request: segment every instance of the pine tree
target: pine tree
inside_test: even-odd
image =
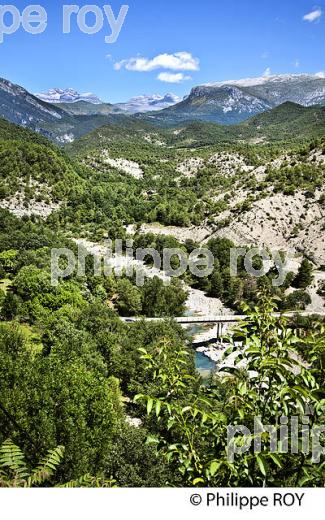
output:
[[[304,259],[299,269],[298,273],[293,282],[293,286],[296,288],[301,289],[305,289],[309,287],[313,281],[314,277],[313,276],[313,265],[306,259]]]

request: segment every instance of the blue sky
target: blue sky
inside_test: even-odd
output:
[[[117,17],[122,3],[129,4],[129,10],[117,41],[114,45],[105,43],[105,37],[111,33],[107,19],[102,30],[94,35],[83,34],[77,26],[75,14],[71,19],[71,34],[62,34],[62,7],[67,1],[37,0],[48,12],[48,24],[45,32],[38,35],[28,34],[21,28],[13,34],[4,36],[4,41],[0,46],[0,75],[23,86],[32,92],[44,91],[52,87],[73,87],[82,92],[93,92],[106,101],[115,102],[126,100],[135,95],[172,92],[180,96],[186,95],[192,87],[201,83],[258,76],[264,73],[316,73],[325,70],[325,4],[306,0],[148,0],[103,1],[95,3],[100,8],[109,3]],[[17,0],[11,3],[22,12],[31,2]],[[94,3],[89,0],[77,3],[80,7]],[[89,24],[93,23],[94,17],[87,18]],[[6,23],[11,23],[11,19],[7,16]]]

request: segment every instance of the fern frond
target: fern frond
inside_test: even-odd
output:
[[[86,474],[78,479],[59,486],[57,487],[64,488],[116,488],[118,483],[113,479],[106,479],[98,477],[94,477],[88,474]]]
[[[11,487],[11,482],[7,475],[4,471],[0,469],[0,488],[6,488]]]
[[[8,438],[0,447],[0,467],[4,469],[8,468],[13,474],[13,481],[16,486],[21,486],[24,482],[25,478],[29,475],[28,469],[26,465],[25,458],[23,453],[18,446],[17,446]],[[5,475],[7,474],[3,472]]]
[[[49,450],[46,456],[37,467],[37,468],[33,470],[29,478],[27,483],[27,487],[32,487],[33,485],[40,486],[52,476],[62,461],[64,454],[65,449],[63,446],[59,446],[52,450]]]

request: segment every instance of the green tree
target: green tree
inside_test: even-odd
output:
[[[116,303],[119,313],[123,316],[133,316],[137,315],[141,312],[142,308],[142,296],[141,292],[137,287],[132,284],[130,280],[126,279],[120,279],[117,284],[117,291],[118,297]]]
[[[6,320],[12,320],[17,316],[18,316],[20,311],[21,305],[21,299],[10,291],[8,291],[2,301],[1,316]]]
[[[281,307],[283,309],[297,311],[301,310],[305,310],[308,305],[311,304],[312,301],[310,296],[306,291],[302,290],[296,290],[286,297],[284,301],[282,302]]]
[[[223,295],[224,289],[223,277],[220,271],[215,269],[211,277],[211,287],[210,292],[211,296],[221,299]]]
[[[163,281],[157,277],[146,280],[143,290],[143,315],[150,317],[161,317],[182,316],[185,310],[185,303],[188,296],[187,292],[183,287],[181,281],[177,279],[173,279],[169,285],[165,286]]]
[[[29,300],[45,292],[50,292],[52,288],[51,286],[49,273],[34,266],[30,265],[22,268],[17,275],[14,280],[13,285],[17,294],[25,300]]]
[[[0,442],[10,437],[21,446],[28,445],[33,462],[39,455],[45,456],[47,450],[59,445],[65,445],[65,458],[59,470],[64,481],[77,478],[85,474],[99,474],[103,468],[103,462],[112,447],[112,440],[123,419],[123,411],[121,395],[118,381],[113,377],[108,377],[101,357],[97,360],[95,351],[85,345],[86,336],[81,333],[73,338],[73,329],[68,330],[66,324],[61,323],[62,329],[66,329],[66,335],[64,340],[63,332],[58,336],[48,355],[44,352],[37,355],[30,349],[24,337],[13,327],[5,326],[0,329],[0,353],[2,361],[0,368],[1,395],[0,404]],[[79,343],[82,337],[85,344]]]
[[[305,289],[309,287],[312,283],[313,281],[313,265],[306,259],[305,258],[302,262],[297,275],[294,280],[292,285],[296,288],[301,289]]]

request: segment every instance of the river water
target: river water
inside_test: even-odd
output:
[[[215,362],[206,356],[201,352],[195,351],[195,364],[196,368],[203,377],[208,377],[214,370],[216,366]],[[207,330],[206,326],[202,325],[194,325],[185,328],[190,336],[194,337],[201,334]],[[186,314],[189,316],[193,315],[189,310]],[[193,349],[195,348],[193,345]]]
[[[196,352],[195,357],[195,361],[196,369],[204,376],[206,372],[211,373],[211,371],[214,371],[215,367],[215,362],[210,359],[202,353]]]

